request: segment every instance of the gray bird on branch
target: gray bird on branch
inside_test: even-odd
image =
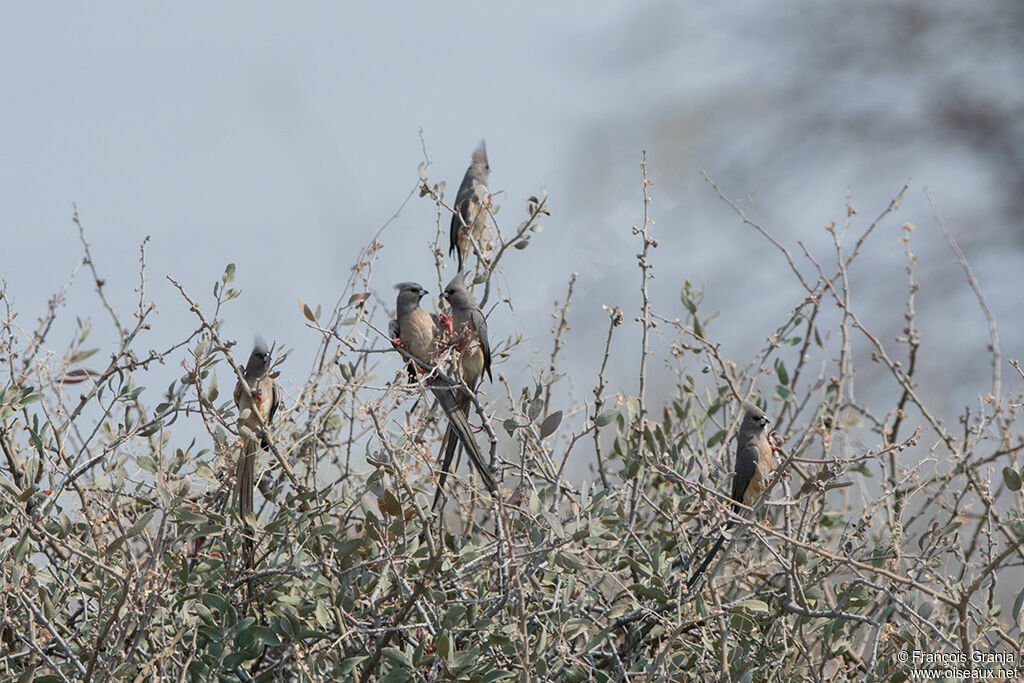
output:
[[[237,423],[242,443],[241,454],[237,462],[235,498],[239,515],[244,522],[252,512],[255,482],[254,477],[256,455],[261,447],[265,449],[269,447],[264,429],[269,427],[280,404],[280,394],[270,372],[272,354],[265,341],[258,337],[244,369],[244,381],[237,381],[233,394],[238,413]],[[251,541],[246,540],[246,557],[251,559]]]
[[[750,403],[743,403],[744,414],[737,437],[737,447],[731,496],[734,501],[733,510],[738,513],[740,509],[740,503],[749,507],[753,505],[765,490],[772,467],[772,447],[765,429],[768,419],[760,408]],[[693,586],[721,548],[725,540],[725,536],[721,535],[701,564],[687,582],[688,589]],[[735,525],[732,521],[725,526],[727,530]]]
[[[487,221],[490,198],[487,185],[490,169],[488,163],[485,142],[481,141],[479,147],[473,152],[471,162],[464,175],[457,194],[450,226],[450,243],[449,256],[456,252],[459,272],[463,270],[465,262],[472,250],[472,241],[480,244]]]

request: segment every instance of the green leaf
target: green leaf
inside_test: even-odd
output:
[[[329,615],[323,601],[321,600],[317,600],[314,610],[314,615],[318,623],[321,628],[326,628],[329,621]]]
[[[73,356],[70,360],[71,363],[78,363],[88,358],[98,352],[100,350],[97,348],[93,349],[81,350]]]
[[[213,372],[210,380],[209,387],[207,391],[207,400],[212,404],[216,400],[219,395],[216,372]]]
[[[387,659],[405,668],[412,668],[412,663],[402,651],[392,647],[388,647],[383,650],[383,656]]]
[[[662,589],[652,586],[647,586],[635,584],[630,588],[637,594],[647,599],[654,600],[660,604],[664,604],[668,602],[669,597]]]
[[[28,528],[26,527],[23,531],[18,543],[14,547],[12,551],[12,556],[17,564],[23,561],[28,551],[29,545],[29,537]]]
[[[571,618],[566,622],[564,630],[564,636],[570,639],[586,635],[588,630],[591,625],[588,619],[580,618]]]
[[[789,376],[784,364],[781,359],[776,359],[774,366],[780,384],[785,385],[789,385]]]
[[[194,538],[203,538],[209,536],[222,536],[225,530],[223,524],[208,524],[200,529],[194,536]]]
[[[737,602],[735,607],[750,613],[768,613],[768,607],[766,603],[760,600],[752,599]]]
[[[543,439],[555,432],[561,422],[563,413],[560,410],[550,414],[545,418],[540,427],[540,438]]]
[[[555,564],[565,569],[574,570],[583,570],[586,566],[580,560],[573,555],[563,551],[559,551],[555,553],[554,560]]]
[[[447,659],[451,653],[451,648],[450,637],[447,630],[444,630],[437,639],[436,647],[436,651],[439,657],[443,659]]]
[[[192,606],[199,618],[209,625],[214,625],[220,623],[215,618],[211,611],[204,605],[200,602],[192,602]]]
[[[403,515],[403,510],[401,504],[394,494],[388,490],[384,490],[377,500],[379,508],[384,512],[392,516],[398,517]]]
[[[1020,474],[1008,466],[1003,468],[1002,473],[1004,482],[1009,490],[1013,491],[1019,491],[1022,486],[1022,482]]]
[[[130,538],[138,534],[147,526],[154,516],[155,511],[151,510],[146,513],[132,525],[129,530],[125,533],[126,538]]]
[[[530,404],[527,409],[527,417],[531,422],[537,419],[540,415],[544,406],[544,400],[541,398],[535,398]]]
[[[377,680],[381,683],[403,683],[406,681],[412,680],[412,676],[407,669],[399,668],[397,669],[392,669],[387,675]]]
[[[616,410],[606,410],[598,415],[595,420],[595,424],[599,427],[604,427],[612,421],[619,412]]]
[[[363,661],[369,658],[368,654],[349,658],[342,662],[338,669],[338,673],[341,675],[346,675],[354,671],[357,666]]]
[[[304,316],[311,322],[316,322],[317,318],[312,309],[305,303],[301,297],[298,300],[301,310]]]
[[[225,285],[227,285],[234,281],[236,266],[234,263],[229,263],[226,267],[221,279],[222,283]]]
[[[143,428],[138,431],[138,435],[142,437],[147,437],[151,436],[157,432],[162,428],[164,423],[163,420],[158,420],[147,427]]]
[[[252,635],[259,640],[265,645],[272,647],[277,647],[282,645],[283,643],[278,634],[268,627],[255,625],[251,627]]]
[[[223,613],[227,610],[228,604],[225,598],[221,595],[210,593],[206,593],[201,596],[201,599],[206,606]]]

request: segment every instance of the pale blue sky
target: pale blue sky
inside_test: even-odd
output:
[[[71,219],[71,202],[77,203],[109,294],[127,315],[136,296],[138,244],[148,234],[149,295],[161,309],[146,347],[161,348],[195,324],[162,275],[171,273],[204,302],[225,264],[236,261],[243,297],[226,310],[224,333],[246,347],[257,332],[297,349],[284,378],[302,379],[317,337],[304,328],[296,299],[332,306],[360,247],[397,210],[416,181],[423,129],[432,180],[446,180],[452,194],[479,139],[485,136],[506,230],[522,219],[523,198],[547,186],[553,214],[528,251],[510,257],[505,276],[516,307],[491,319],[492,334],[527,333],[531,342],[503,370],[528,381],[531,348],[548,348],[549,313],[572,271],[580,272],[571,336],[579,400],[588,397],[608,303],[635,310],[637,274],[630,226],[641,221],[639,152],[648,149],[658,250],[654,296],[663,315],[682,315],[677,293],[684,278],[708,289],[708,310],[722,310],[721,330],[729,351],[740,359],[759,346],[796,299],[780,261],[733,217],[699,176],[704,169],[794,249],[797,238],[827,251],[824,223],[842,219],[847,189],[865,220],[877,214],[910,175],[916,179],[902,210],[865,255],[863,312],[884,329],[896,329],[901,311],[873,306],[904,295],[898,225],[914,221],[925,289],[918,302],[923,326],[943,333],[922,361],[940,370],[954,357],[968,358],[958,407],[987,385],[983,322],[931,219],[919,187],[929,185],[964,242],[1003,327],[1007,355],[1020,354],[1019,231],[995,213],[992,167],[965,142],[943,138],[922,120],[931,104],[925,95],[948,78],[1019,100],[1009,85],[1021,71],[1018,56],[985,53],[956,12],[934,10],[941,21],[927,40],[935,73],[909,60],[882,58],[886,27],[847,23],[843,11],[797,2],[772,11],[749,1],[724,10],[695,3],[424,3],[178,4],[172,7],[111,3],[7,5],[0,13],[3,100],[0,153],[0,218],[6,238],[0,265],[23,325],[29,326],[81,258]],[[392,301],[391,283],[413,278],[433,289],[434,206],[415,197],[387,231],[375,282],[382,299]],[[114,341],[83,276],[68,298],[67,319],[85,312],[96,318],[95,344]],[[631,383],[637,360],[624,330],[612,382]],[[815,41],[806,32],[817,25],[837,33]],[[50,343],[59,350],[70,334],[66,327]],[[960,97],[954,80],[947,98]]]

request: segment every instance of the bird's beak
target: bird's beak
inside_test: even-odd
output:
[[[761,416],[759,419],[759,423],[762,427],[767,426],[770,422],[770,420],[765,416]]]

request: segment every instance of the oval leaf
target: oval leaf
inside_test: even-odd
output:
[[[88,358],[99,351],[98,347],[93,349],[89,349],[83,350],[78,351],[70,360],[71,363],[77,363],[82,361]]]
[[[531,422],[535,420],[539,417],[544,406],[544,402],[542,398],[537,398],[532,401],[528,407],[527,414],[528,418]]]
[[[1021,475],[1010,467],[1004,467],[1002,471],[1004,482],[1010,491],[1020,491],[1022,484]]]
[[[562,419],[562,411],[560,410],[548,415],[541,424],[540,431],[540,438],[543,439],[552,434],[553,434],[558,427]]]
[[[303,314],[310,322],[316,322],[316,317],[314,313],[310,307],[305,303],[301,297],[300,297],[298,301]]]
[[[768,607],[766,603],[760,600],[752,599],[737,602],[735,606],[737,609],[741,609],[750,613],[768,613]]]
[[[370,296],[370,292],[360,292],[358,293],[354,293],[350,298],[347,305],[355,305],[359,306],[363,304]]]

